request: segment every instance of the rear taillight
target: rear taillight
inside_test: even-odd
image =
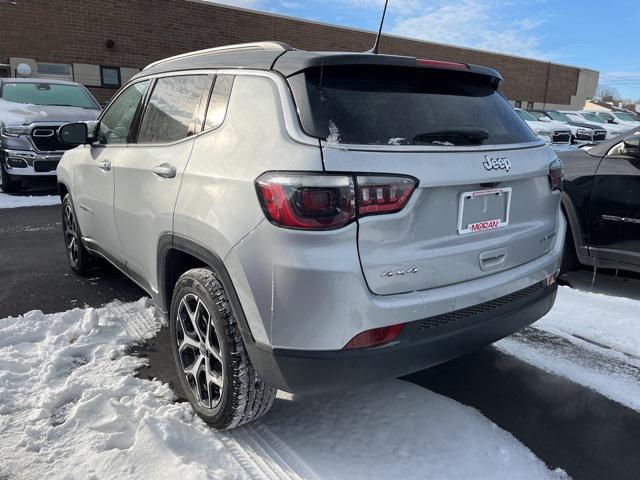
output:
[[[359,216],[397,212],[405,206],[417,184],[415,179],[396,176],[356,176],[346,175],[268,172],[257,179],[256,186],[261,205],[267,218],[276,225],[287,228],[314,230],[336,229],[346,225]]]
[[[348,342],[343,348],[344,350],[352,349],[367,348],[384,345],[397,339],[403,328],[404,324],[396,324],[365,331],[357,335]]]
[[[563,166],[562,162],[558,159],[556,159],[550,164],[549,169],[549,173],[548,175],[551,191],[561,191],[563,188]]]
[[[357,190],[358,213],[361,216],[380,213],[392,213],[401,210],[407,202],[415,187],[416,181],[410,178],[389,176],[358,176],[356,180]]]
[[[296,173],[280,173],[275,172],[262,175],[256,182],[259,197],[265,214],[270,221],[276,225],[289,228],[321,230],[339,228],[349,223],[356,217],[355,194],[354,182],[352,176],[334,175],[319,175]]]

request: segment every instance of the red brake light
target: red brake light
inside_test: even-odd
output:
[[[549,173],[548,175],[551,191],[561,191],[563,188],[563,166],[562,162],[558,159],[556,159],[550,164],[549,169]]]
[[[325,230],[339,228],[348,224],[357,217],[374,214],[399,212],[407,203],[417,184],[416,179],[396,176],[360,176],[324,174],[290,173],[269,172],[263,175],[255,182],[261,204],[267,218],[276,225],[287,228],[314,230]]]
[[[404,324],[389,325],[391,326],[382,327],[365,331],[357,335],[348,342],[342,349],[353,349],[366,348],[383,345],[396,339],[402,331]]]
[[[268,219],[276,225],[289,228],[322,230],[340,228],[354,219],[356,215],[354,186],[353,177],[344,175],[332,175],[293,173],[280,173],[274,172],[264,174],[257,180],[256,184],[262,207]]]
[[[388,176],[358,176],[356,181],[357,185],[358,215],[362,216],[370,214],[383,213],[392,213],[401,210],[407,202],[416,186],[416,182],[413,178]]]
[[[416,63],[421,66],[441,68],[450,69],[468,69],[468,66],[466,64],[451,62],[434,60],[426,59],[416,59]]]

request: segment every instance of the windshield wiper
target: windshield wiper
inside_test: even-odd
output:
[[[485,129],[470,127],[459,127],[448,129],[423,133],[413,137],[414,142],[437,144],[450,143],[454,145],[480,145],[490,137],[489,132]]]
[[[85,107],[77,105],[61,104],[46,104],[41,106],[58,106],[75,108],[92,109],[91,107]]]

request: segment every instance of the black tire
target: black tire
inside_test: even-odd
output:
[[[70,194],[66,194],[63,199],[62,204],[62,225],[66,251],[70,267],[75,272],[81,275],[86,274],[89,269],[91,262],[91,255],[86,249],[82,241],[82,234],[79,226]]]
[[[14,192],[18,190],[20,185],[19,183],[12,180],[10,175],[6,171],[3,158],[0,158],[0,187],[2,191],[6,193],[10,193]]]
[[[170,341],[178,376],[183,391],[195,411],[206,423],[219,430],[229,429],[257,419],[266,413],[271,407],[277,390],[259,379],[248,356],[235,318],[222,285],[212,270],[205,268],[197,268],[185,272],[177,281],[173,295],[170,313]]]

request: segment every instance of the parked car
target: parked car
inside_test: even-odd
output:
[[[169,317],[171,347],[180,381],[195,411],[215,428],[230,428],[257,418],[270,408],[276,388],[302,395],[327,392],[403,375],[440,363],[508,335],[542,317],[553,305],[566,227],[560,211],[562,167],[553,151],[533,134],[498,91],[501,75],[489,68],[399,56],[352,53],[307,52],[270,42],[210,49],[174,57],[149,65],[124,86],[96,122],[73,123],[60,128],[60,139],[81,146],[66,153],[57,168],[66,245],[71,269],[85,273],[92,254],[107,259],[144,288]]]
[[[630,127],[606,123],[601,119],[595,115],[578,111],[560,111],[565,115],[574,123],[579,123],[591,125],[594,128],[601,128],[607,131],[606,139],[611,139],[628,131]]]
[[[57,133],[60,126],[65,123],[81,120],[95,120],[101,112],[100,107],[89,91],[82,85],[72,82],[43,79],[23,78],[0,78],[0,188],[7,193],[18,189],[25,184],[48,178],[54,184],[57,165],[64,151],[71,147],[59,141]]]
[[[627,113],[621,112],[611,112],[595,111],[591,113],[596,115],[604,121],[608,123],[626,126],[632,128],[640,126],[640,121],[632,115]]]
[[[547,143],[554,144],[567,144],[571,143],[572,131],[560,122],[548,121],[542,121],[538,120],[530,113],[522,109],[516,108],[515,110],[518,115],[525,121],[538,137]]]
[[[604,141],[607,135],[607,130],[601,127],[596,127],[586,122],[582,122],[571,119],[564,114],[556,110],[552,110],[530,109],[529,112],[540,121],[554,121],[562,123],[572,131],[572,143],[576,144],[589,143],[598,143]]]
[[[565,190],[563,194],[562,205],[570,227],[570,233],[567,237],[565,259],[563,263],[563,270],[571,268],[576,262],[593,267],[617,268],[640,272],[640,193],[640,127],[632,131],[586,150],[578,149],[572,152],[559,152],[565,168]]]

